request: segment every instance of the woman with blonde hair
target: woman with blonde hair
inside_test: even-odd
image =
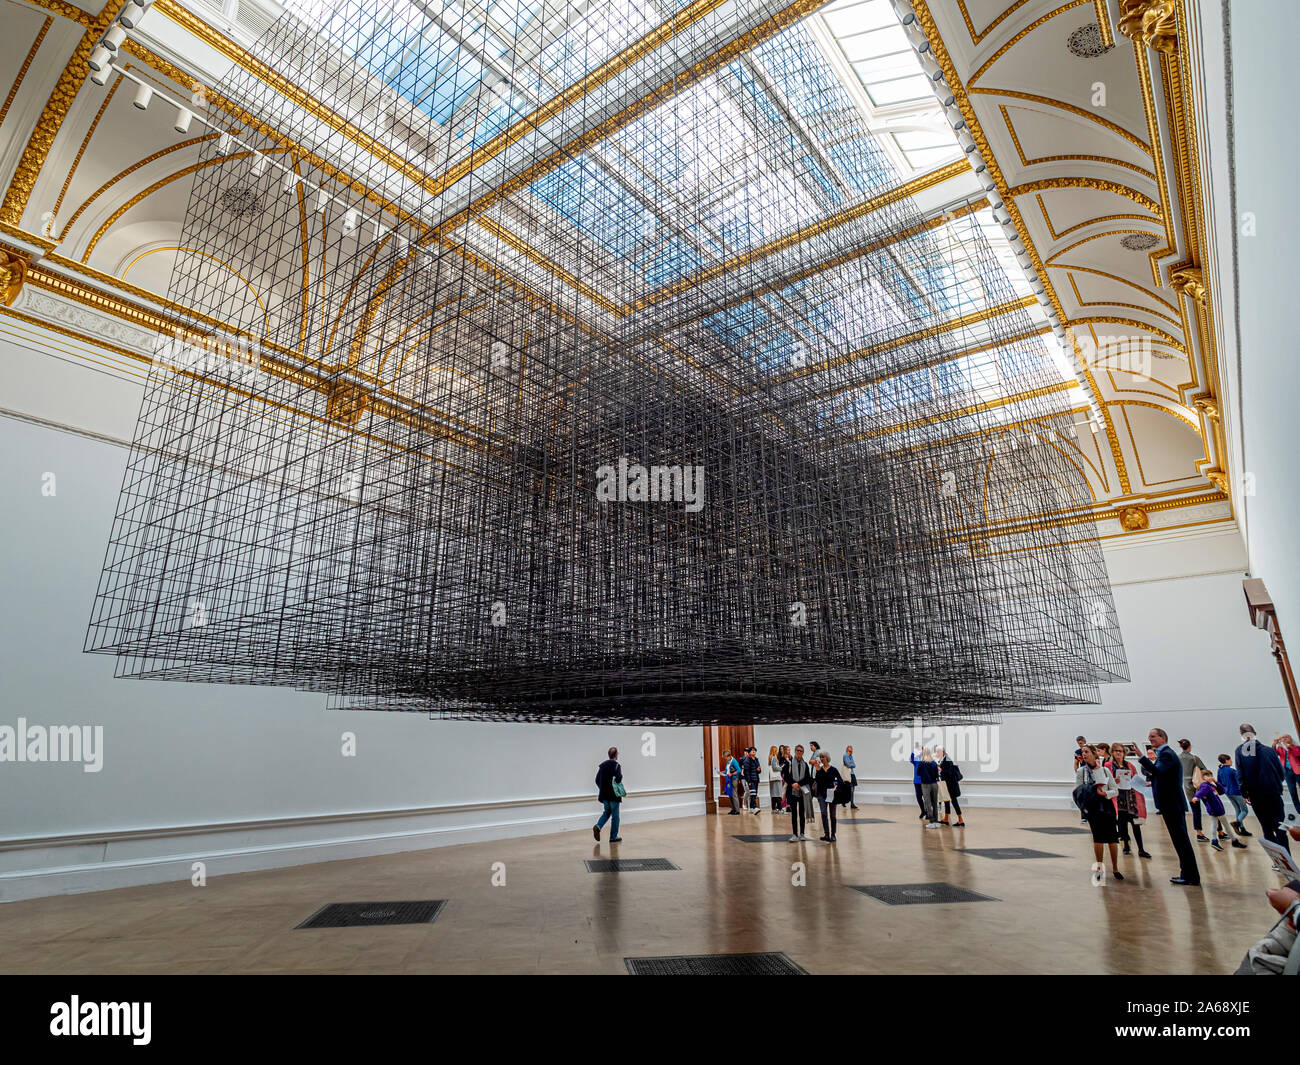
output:
[[[783,794],[781,750],[777,745],[771,745],[769,753],[769,768],[770,774],[769,783],[771,806],[774,813],[781,809]]]

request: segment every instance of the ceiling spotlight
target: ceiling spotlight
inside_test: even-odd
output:
[[[317,190],[315,209],[316,213],[324,213],[328,207],[329,201],[329,197],[325,190],[322,188]]]
[[[123,8],[117,20],[128,30],[135,29],[148,10],[149,2],[141,2],[141,0],[130,0]]]
[[[184,134],[188,132],[194,116],[192,112],[186,108],[180,107],[178,109],[176,118],[173,127],[176,132],[180,134]]]
[[[151,102],[154,90],[150,86],[143,84],[139,84],[133,100],[133,106],[140,110],[146,110]]]
[[[110,65],[106,65],[101,68],[92,70],[89,76],[89,80],[98,86],[104,86],[113,73],[113,69]]]
[[[117,52],[122,43],[124,43],[127,37],[126,29],[119,25],[115,24],[109,29],[100,42],[101,46],[113,53]]]
[[[229,132],[223,132],[219,137],[216,148],[218,154],[224,155],[229,154],[233,145],[233,138]]]
[[[97,72],[108,68],[112,61],[112,53],[101,45],[97,45],[91,52],[87,62],[91,70]]]
[[[342,224],[342,230],[345,234],[355,231],[358,225],[359,216],[357,209],[348,209],[344,214]]]
[[[381,223],[379,219],[375,219],[372,223],[373,229],[373,240],[377,242],[388,232]]]
[[[252,175],[260,177],[265,173],[268,165],[268,160],[266,156],[258,152],[254,152],[254,161],[251,170]]]
[[[301,179],[297,174],[292,171],[287,171],[283,183],[282,190],[287,193],[294,191]]]

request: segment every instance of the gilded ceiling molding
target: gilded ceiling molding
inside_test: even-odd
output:
[[[1015,0],[999,14],[981,31],[977,31],[967,7],[967,0],[956,0],[973,44],[979,44],[1004,20],[1029,0]]]
[[[1030,234],[1017,202],[1009,193],[1006,178],[982,128],[972,102],[947,50],[926,0],[911,0],[917,22],[929,43],[934,59],[942,71],[969,132],[985,162],[988,174],[997,187],[1024,247],[1041,279],[1048,297],[1062,325],[1066,325],[1068,318]],[[1088,386],[1096,403],[1104,414],[1104,402],[1091,375],[1087,375]],[[1118,454],[1118,443],[1113,438],[1113,426],[1107,430],[1112,438],[1112,452]]]
[[[1111,401],[1111,405],[1121,407],[1135,406],[1149,408],[1176,419],[1189,428],[1200,437],[1201,433],[1200,427],[1187,415],[1163,405],[1147,401],[1127,399],[1119,399]],[[1194,475],[1188,473],[1189,477]]]
[[[27,278],[29,262],[27,258],[14,251],[0,249],[0,303],[5,307],[12,307],[22,291]]]
[[[696,0],[594,70],[546,104],[505,129],[435,179],[321,103],[307,91],[295,85],[173,0],[156,0],[159,11],[199,39],[231,59],[289,100],[402,174],[435,197],[553,117],[584,99],[588,94],[722,6],[725,0]],[[797,17],[815,10],[825,0],[797,0],[792,8],[808,8]]]
[[[1079,291],[1073,275],[1079,273],[1095,276],[1135,289],[1144,296],[1148,297],[1155,303],[1176,314],[1178,309],[1135,282],[1104,270],[1065,263],[1052,263],[1054,268],[1068,271],[1075,295],[1081,306],[1097,306],[1102,304],[1127,308],[1152,314],[1169,322],[1180,329],[1182,322],[1150,306],[1126,303],[1113,300],[1084,301]]]
[[[1150,524],[1147,510],[1141,506],[1131,505],[1116,510],[1116,515],[1122,528],[1127,532],[1134,532],[1147,530]]]
[[[38,50],[43,42],[48,31],[54,20],[50,17],[46,17],[34,41],[18,71],[6,97],[0,108],[0,123],[2,123],[7,115],[12,103],[28,72]]]
[[[119,87],[123,84],[125,79],[115,78],[105,93],[104,98],[82,141],[74,158],[52,210],[56,220],[69,188],[91,139]]]
[[[1175,53],[1178,47],[1178,38],[1174,0],[1120,0],[1119,32],[1142,45],[1164,53]]]
[[[845,366],[884,351],[891,350],[965,328],[1007,314],[1037,306],[1037,299],[1031,295],[992,306],[951,319],[930,325],[906,334],[897,334],[880,343],[842,354],[819,363],[812,363],[772,377],[760,387],[766,388]]]
[[[66,0],[21,0],[26,5],[35,7],[59,16],[88,29],[96,26],[96,19],[85,11]]]
[[[419,220],[406,214],[401,207],[378,194],[312,151],[287,139],[274,128],[248,112],[237,104],[210,88],[205,88],[205,96],[207,103],[226,113],[236,122],[260,134],[279,146],[279,150],[294,151],[300,159],[308,163],[339,185],[393,217],[409,224],[419,226]],[[186,72],[133,40],[128,39],[122,49],[178,85],[189,86],[196,84],[195,79]]]
[[[1087,227],[1110,221],[1152,221],[1147,214],[1139,214],[1121,213],[1096,216],[1057,231],[1050,217],[1041,193],[1034,197],[1052,240],[1056,241]],[[1135,230],[1117,230],[1116,232],[1146,232]]]
[[[987,87],[989,88],[969,88],[970,95],[1002,97],[1036,103],[1057,109],[1097,124],[1132,144],[1147,154],[1152,154],[1151,146],[1124,127],[1094,112],[1055,98],[1017,90]]]
[[[1038,28],[1058,15],[1073,8],[1093,2],[1090,0],[1068,0],[1068,2],[1040,17],[1023,27],[997,49],[979,68],[975,70],[964,84],[970,91],[974,91],[977,83],[993,64],[1018,43]]]
[[[633,304],[632,310],[639,311],[662,300],[718,278],[728,273],[871,214],[901,200],[911,197],[969,172],[969,163],[962,158],[887,191],[834,213],[816,222],[798,227],[786,235],[658,289]],[[963,208],[950,214],[954,219],[970,211]]]
[[[59,78],[31,134],[0,207],[0,220],[15,226],[20,226],[37,179],[48,157],[58,133],[87,77],[87,60],[92,49],[103,32],[128,0],[108,0],[102,12],[87,28]]]
[[[1186,267],[1172,271],[1170,278],[1170,286],[1176,293],[1188,296],[1197,303],[1203,306],[1207,306],[1207,297],[1201,269],[1197,267]]]
[[[209,133],[182,141],[157,151],[139,160],[111,178],[97,189],[78,206],[66,223],[60,227],[60,238],[63,239],[90,205],[113,186],[136,171],[169,154],[186,149],[218,137],[218,133]]]
[[[146,198],[174,181],[211,166],[251,156],[251,152],[237,152],[203,161],[169,174],[148,186],[119,206],[96,231],[83,252],[81,262],[87,262],[99,242],[111,227],[128,211]]]
[[[940,415],[935,415],[870,430],[847,438],[848,442],[855,442],[932,425],[942,421],[959,419],[1046,395],[1068,391],[1081,387],[1077,380],[1072,379],[1057,383],[983,402]]]
[[[1009,189],[1007,195],[1013,196],[1028,195],[1041,192],[1067,188],[1077,188],[1110,193],[1125,197],[1149,210],[1159,219],[1163,213],[1162,205],[1157,201],[1142,193],[1118,182],[1093,177],[1075,176],[1068,176],[1033,181],[1021,184]]]
[[[1106,230],[1077,240],[1053,253],[1046,261],[1048,266],[1065,265],[1057,263],[1061,257],[1074,249],[1094,240],[1131,234],[1149,234],[1148,229],[1122,228]],[[1072,228],[1076,230],[1082,227],[1121,217],[1128,217],[1150,221],[1146,216],[1105,216],[1090,220]],[[1172,311],[1177,309],[1173,304],[1165,303]],[[1065,236],[1064,232],[1057,236]]]
[[[1021,164],[1026,167],[1053,162],[1089,162],[1129,169],[1153,181],[1155,177],[1154,173],[1134,163],[1112,157],[1084,154],[1065,154],[1028,158],[1024,150],[1007,106],[999,104],[999,110],[1020,160]]]
[[[1151,333],[1186,357],[1187,349],[1183,343],[1173,336],[1156,326],[1130,318],[1106,315],[1091,315],[1070,319],[1066,324],[1067,330],[1079,325],[1103,325],[1110,324],[1121,325]]]
[[[1192,403],[1195,408],[1216,422],[1220,420],[1220,409],[1217,400],[1212,394],[1206,393],[1193,398]]]

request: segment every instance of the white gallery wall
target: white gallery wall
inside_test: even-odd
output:
[[[113,679],[114,658],[81,652],[127,454],[123,447],[10,416],[65,420],[70,413],[98,433],[130,435],[140,386],[63,363],[63,372],[33,372],[35,353],[0,336],[0,406],[12,414],[0,417],[0,605],[0,726],[102,725],[102,768],[88,773],[84,763],[0,762],[0,900],[190,878],[193,860],[207,863],[207,875],[590,826],[599,814],[592,777],[608,746],[619,746],[630,794],[622,812],[628,823],[704,812],[701,729],[602,728],[435,721],[422,714],[328,711],[323,696],[278,689]],[[355,735],[355,755],[344,754],[347,732]],[[43,494],[52,473],[56,494]]]
[[[1078,734],[1094,741],[1144,741],[1151,726],[1164,728],[1174,740],[1186,736],[1209,765],[1219,753],[1233,753],[1239,724],[1248,720],[1270,739],[1278,731],[1294,731],[1267,637],[1249,624],[1241,588],[1243,552],[1236,530],[1217,528],[1176,539],[1143,535],[1107,548],[1106,557],[1132,678],[1130,683],[1103,686],[1101,706],[1063,708],[1051,713],[1005,715],[1003,723],[957,741],[967,745],[963,759],[963,804],[1067,809],[1073,781],[1072,756]],[[871,801],[914,803],[910,763],[911,738],[882,729],[804,725],[758,727],[755,741],[765,756],[771,744],[819,742],[839,762],[846,744],[854,744],[860,795]]]

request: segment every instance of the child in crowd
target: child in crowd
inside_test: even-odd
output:
[[[1209,768],[1195,771],[1197,784],[1194,801],[1201,802],[1205,813],[1210,818],[1211,840],[1212,847],[1222,853],[1221,838],[1227,838],[1227,832],[1225,827],[1226,811],[1220,797],[1220,788]],[[1238,849],[1243,849],[1244,845],[1234,837],[1231,844]]]
[[[1240,781],[1238,774],[1232,763],[1232,757],[1227,754],[1219,754],[1218,759],[1219,764],[1217,779],[1219,786],[1232,804],[1237,818],[1231,824],[1238,836],[1252,836],[1244,827],[1244,820],[1248,812],[1248,807],[1241,792]]]

